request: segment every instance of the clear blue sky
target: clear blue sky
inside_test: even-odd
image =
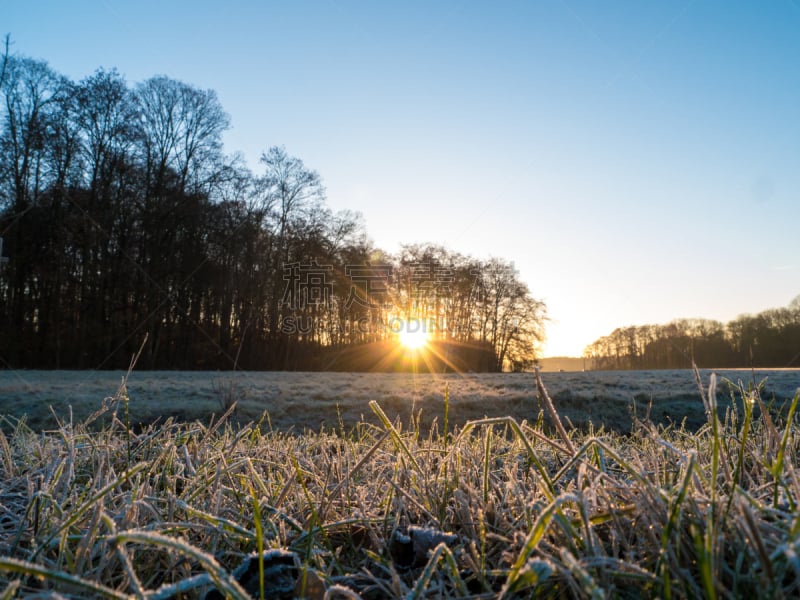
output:
[[[361,2],[338,0],[291,2],[52,1],[0,0],[0,33],[11,33],[17,53],[47,60],[58,71],[78,81],[100,67],[116,67],[132,84],[161,73],[217,92],[234,125],[225,138],[228,152],[240,151],[255,170],[262,150],[281,144],[325,178],[331,208],[361,210],[374,243],[392,252],[403,242],[433,241],[478,257],[499,256],[513,260],[535,296],[546,301],[552,319],[546,353],[580,355],[584,346],[620,325],[664,322],[680,317],[729,318],[787,304],[800,292],[800,0],[613,2],[554,0],[519,2]]]

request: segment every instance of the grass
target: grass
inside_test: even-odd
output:
[[[468,421],[496,415],[513,416],[517,421],[535,419],[539,408],[536,383],[531,374],[517,373],[435,374],[251,372],[159,372],[136,371],[126,380],[129,402],[129,421],[135,426],[171,416],[182,421],[208,421],[209,415],[225,412],[235,401],[236,409],[230,420],[239,425],[258,420],[268,410],[273,427],[285,431],[291,428],[298,433],[338,427],[341,422],[349,431],[365,418],[373,418],[367,403],[376,399],[393,421],[398,415],[405,424],[413,417],[426,432],[436,419],[442,428],[444,420],[444,392],[449,388],[449,426],[461,428]],[[542,379],[565,426],[587,430],[591,424],[623,432],[632,431],[634,412],[658,425],[683,424],[695,431],[707,422],[691,370],[676,371],[556,373],[542,373]],[[59,427],[55,417],[64,418],[71,412],[74,422],[84,422],[98,408],[98,400],[116,389],[126,372],[54,371],[20,371],[0,370],[0,412],[24,418],[33,430],[49,430]],[[800,383],[800,370],[776,371],[722,371],[717,374],[735,381],[766,381],[760,396],[777,406],[790,401]],[[720,393],[719,407],[723,414],[731,399]],[[710,372],[702,372],[706,386]]]
[[[125,417],[129,399],[124,386],[98,413],[78,423],[66,418],[44,433],[8,416],[0,429],[0,598],[46,595],[56,589],[63,597],[146,598],[480,598],[797,597],[800,593],[800,482],[796,468],[800,439],[796,413],[799,395],[782,412],[766,410],[759,390],[728,384],[734,399],[722,413],[717,398],[721,385],[713,377],[708,388],[701,387],[696,402],[705,409],[706,421],[699,429],[658,425],[639,414],[629,432],[564,426],[541,381],[539,393],[547,411],[534,424],[508,417],[479,419],[452,427],[452,394],[444,390],[443,423],[422,424],[421,416],[392,420],[378,402],[369,404],[376,420],[297,435],[272,428],[267,417],[243,426],[230,420],[235,408],[208,423],[171,420],[133,431]]]

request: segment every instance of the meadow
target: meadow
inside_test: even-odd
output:
[[[637,373],[544,373],[537,383],[533,374],[469,375],[90,373],[1,372],[2,424],[0,435],[0,598],[28,597],[181,598],[597,598],[796,597],[800,592],[800,481],[796,469],[799,447],[797,371],[700,373],[682,372]]]
[[[485,417],[511,416],[518,420],[535,421],[541,409],[532,373],[407,374],[397,373],[140,371],[68,371],[0,370],[0,414],[25,419],[26,424],[36,430],[56,427],[60,419],[82,422],[101,407],[104,398],[113,398],[124,378],[126,387],[130,423],[138,426],[171,417],[180,421],[208,420],[212,414],[220,415],[235,401],[238,405],[229,420],[242,424],[260,419],[265,410],[274,429],[299,433],[309,430],[352,428],[364,418],[376,422],[368,403],[375,399],[389,416],[408,423],[413,413],[424,430],[443,418],[444,394],[449,389],[449,418],[452,425],[463,426],[467,421]],[[692,370],[650,371],[543,372],[542,379],[566,423],[584,429],[590,425],[623,432],[630,431],[634,416],[647,414],[655,424],[686,424],[689,429],[697,429],[707,420]],[[800,386],[800,369],[778,370],[717,370],[720,381],[730,382],[734,388],[760,385],[764,400],[780,405],[789,401]],[[726,405],[730,402],[729,384],[721,387],[720,402]],[[711,372],[703,369],[701,379],[707,385]]]

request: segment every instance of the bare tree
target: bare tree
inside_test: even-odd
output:
[[[5,190],[6,201],[11,203],[16,213],[25,210],[34,202],[46,183],[43,179],[48,112],[64,86],[65,80],[52,71],[46,63],[26,58],[8,57],[5,66],[5,78],[3,89],[5,116],[4,130],[0,144],[4,167],[9,170],[11,188]]]
[[[2,63],[0,66],[0,92],[2,92],[4,81],[5,83],[6,72],[10,54],[10,34],[6,34],[4,41],[4,51],[2,59]]]
[[[156,191],[160,191],[166,183],[166,179],[171,173],[177,177],[177,188],[181,191],[198,191],[214,177],[205,169],[220,158],[222,146],[221,134],[231,125],[229,118],[222,108],[213,90],[202,90],[164,76],[156,76],[137,86],[137,96],[141,109],[141,124],[143,132],[147,167]]]
[[[165,77],[154,77],[131,89],[117,72],[100,70],[76,84],[58,75],[43,62],[10,55],[8,36],[0,70],[0,227],[11,262],[0,275],[0,348],[8,364],[37,367],[126,367],[140,333],[149,333],[141,366],[183,368],[298,368],[317,368],[346,345],[390,339],[387,329],[350,334],[353,324],[364,316],[348,302],[354,285],[346,274],[348,265],[375,265],[399,278],[386,278],[387,302],[397,301],[393,309],[378,303],[365,308],[377,326],[395,314],[435,321],[437,338],[456,347],[460,341],[483,362],[491,355],[494,369],[523,366],[534,357],[543,334],[544,304],[534,299],[510,264],[502,260],[481,261],[433,244],[410,245],[399,258],[375,248],[368,239],[361,216],[347,211],[333,213],[325,204],[325,190],[320,175],[280,147],[271,147],[261,156],[262,173],[257,176],[223,155],[221,136],[229,122],[214,94]],[[285,264],[323,265],[334,279],[324,306],[317,302],[296,309],[284,306]],[[317,321],[313,331],[281,332],[281,320],[291,309]]]
[[[306,167],[301,159],[289,155],[284,148],[274,146],[262,155],[261,162],[265,170],[263,175],[258,178],[258,196],[270,222],[272,236],[267,258],[268,277],[272,277],[272,286],[268,308],[268,335],[274,345],[278,337],[281,314],[281,301],[285,283],[283,279],[283,267],[292,260],[292,242],[314,216],[314,212],[320,210],[325,200],[325,189],[318,173]],[[283,353],[283,348],[273,348],[278,354]]]

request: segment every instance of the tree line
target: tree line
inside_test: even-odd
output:
[[[4,368],[125,368],[141,346],[140,366],[144,368],[270,369],[315,367],[322,352],[393,339],[401,327],[425,327],[434,339],[485,349],[491,355],[490,370],[529,366],[544,335],[545,305],[534,297],[509,260],[479,260],[433,244],[407,245],[393,256],[372,245],[360,214],[329,209],[321,175],[276,145],[262,154],[258,172],[249,171],[240,155],[225,154],[221,137],[231,124],[215,93],[160,75],[130,87],[117,71],[101,69],[77,83],[55,72],[45,62],[5,52],[0,79],[0,232],[6,262],[0,264],[0,359]]]
[[[689,368],[694,363],[703,368],[735,368],[750,367],[779,368],[800,367],[800,295],[786,307],[767,310],[755,315],[742,315],[725,324],[715,320],[697,319],[681,319],[662,325],[647,325],[618,328],[609,335],[600,338],[585,348],[584,356],[590,359],[594,369],[656,369]]]

